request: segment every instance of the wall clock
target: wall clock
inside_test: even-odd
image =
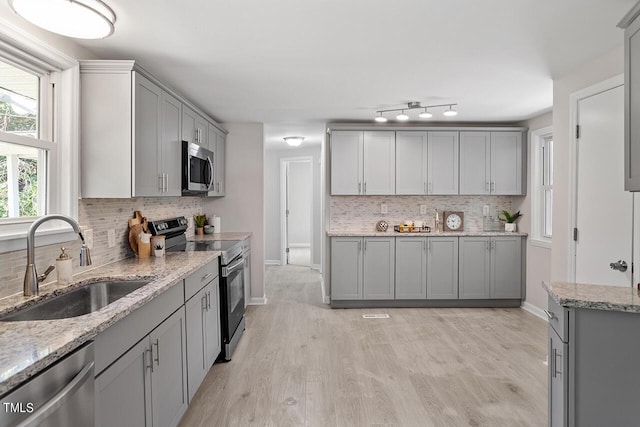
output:
[[[446,211],[444,214],[444,231],[464,231],[464,212],[450,211]]]

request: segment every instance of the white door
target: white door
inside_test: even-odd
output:
[[[584,283],[623,286],[630,286],[632,282],[631,273],[633,226],[633,195],[624,191],[624,92],[623,85],[618,86],[578,100],[578,123],[580,131],[577,147],[577,193],[576,216],[577,238],[575,245],[575,282]],[[612,269],[609,264],[620,260],[626,261],[628,268],[624,272]]]

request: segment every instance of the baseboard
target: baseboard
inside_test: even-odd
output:
[[[310,244],[308,243],[290,243],[289,246],[291,248],[310,248]]]
[[[330,304],[330,297],[326,294],[326,290],[324,278],[321,278],[321,292],[323,300],[323,303],[328,304]]]
[[[548,319],[544,310],[525,301],[522,305],[521,308],[546,321],[548,321]]]
[[[266,296],[264,297],[253,297],[249,299],[248,305],[265,305],[267,304],[267,300]]]
[[[310,268],[314,270],[320,271],[321,267],[321,265],[319,264],[312,264]]]
[[[281,265],[281,261],[279,260],[265,260],[265,265]]]

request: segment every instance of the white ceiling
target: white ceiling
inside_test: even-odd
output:
[[[105,0],[117,14],[115,34],[105,40],[79,42],[103,58],[135,59],[164,82],[177,89],[221,122],[265,122],[267,142],[280,144],[284,135],[301,134],[311,143],[321,141],[325,121],[371,120],[377,109],[398,107],[409,101],[420,101],[424,104],[459,103],[457,121],[520,121],[552,108],[552,80],[622,44],[622,31],[615,26],[636,0],[328,0],[271,0],[211,1]]]

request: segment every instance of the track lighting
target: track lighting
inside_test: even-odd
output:
[[[382,116],[382,114],[380,111],[379,116],[375,117],[375,121],[378,122],[383,123],[388,121],[388,119],[386,117]]]
[[[404,111],[403,109],[400,115],[399,113],[396,117],[397,120],[401,121],[405,121],[409,120],[409,116],[404,113]]]
[[[449,107],[443,113],[444,116],[451,117],[457,115],[457,111],[452,108],[457,105],[457,103],[432,105],[423,106],[420,102],[409,102],[406,107],[402,108],[379,110],[377,111],[378,115],[373,119],[377,122],[386,122],[389,120],[382,114],[388,112],[401,112],[395,117],[399,121],[407,121],[411,118],[404,112],[407,110],[421,109],[423,110],[418,117],[424,119],[428,119],[433,117],[433,113],[427,110],[430,108],[436,108]]]

